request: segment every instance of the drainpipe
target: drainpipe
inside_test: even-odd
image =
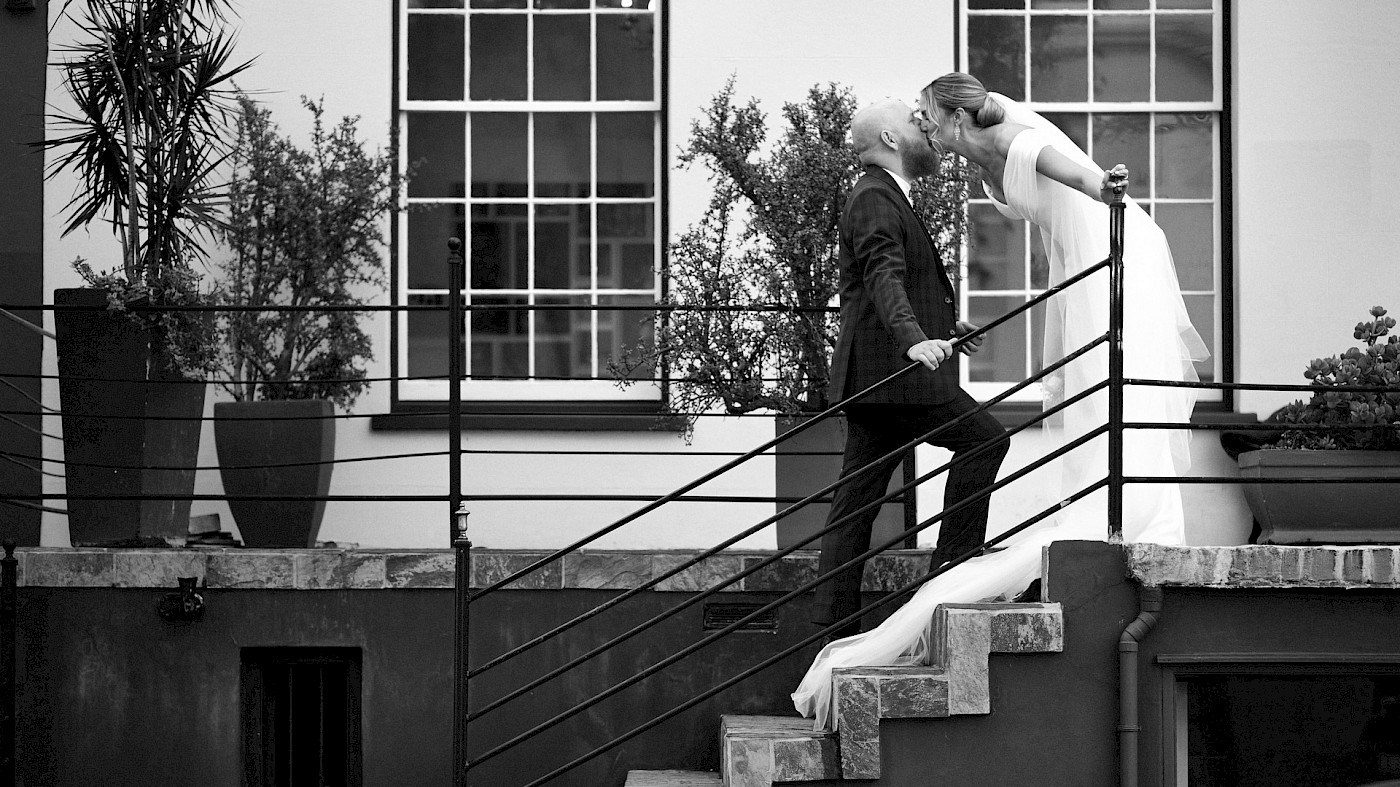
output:
[[[1140,613],[1124,630],[1119,638],[1120,704],[1120,718],[1118,726],[1120,763],[1120,787],[1137,787],[1139,774],[1138,753],[1139,742],[1138,679],[1138,656],[1139,644],[1155,626],[1160,616],[1163,594],[1160,586],[1146,586],[1139,594]]]

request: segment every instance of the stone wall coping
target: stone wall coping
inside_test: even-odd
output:
[[[156,549],[35,547],[17,549],[19,587],[113,588],[175,588],[177,577],[197,577],[207,588],[303,590],[441,589],[455,586],[455,555],[452,549],[281,549],[211,548]],[[678,567],[700,554],[702,550],[580,550],[520,579],[503,589],[548,590],[577,589],[623,590],[635,588]],[[657,591],[688,592],[704,590],[777,554],[771,550],[725,550],[657,582]],[[777,592],[790,590],[817,577],[817,550],[799,550],[757,570],[723,590],[727,592]],[[885,592],[900,588],[928,571],[931,549],[890,551],[868,562],[864,577],[865,590]],[[472,550],[472,587],[485,587],[551,554],[544,550],[506,550],[478,548]]]
[[[1218,588],[1400,588],[1400,545],[1333,546],[1329,545],[1303,546],[1171,546],[1152,544],[1125,544],[1129,574],[1135,581],[1147,586],[1172,586]]]

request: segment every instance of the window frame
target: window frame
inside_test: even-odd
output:
[[[1022,27],[1022,84],[1030,87],[1032,30],[1029,20],[1038,16],[1087,17],[1086,84],[1092,87],[1094,74],[1093,33],[1094,16],[1148,16],[1149,22],[1148,95],[1156,94],[1156,20],[1161,15],[1212,15],[1212,48],[1217,62],[1212,74],[1213,101],[1100,101],[1089,95],[1085,101],[1064,102],[1023,101],[1024,106],[1040,113],[1089,115],[1146,113],[1152,122],[1156,115],[1209,112],[1214,115],[1211,146],[1212,188],[1210,198],[1142,198],[1155,204],[1207,204],[1215,207],[1212,225],[1215,240],[1211,290],[1182,290],[1183,295],[1213,295],[1211,362],[1215,382],[1233,382],[1231,174],[1232,146],[1230,119],[1230,0],[1211,0],[1211,9],[1158,9],[1158,0],[1146,0],[1147,9],[1107,10],[1094,8],[1094,0],[1082,0],[1083,8],[1031,8],[1033,0],[1024,0],[1021,8],[993,9],[969,9],[969,0],[957,0],[955,7],[955,56],[959,71],[969,71],[969,17],[1011,17],[1028,20]],[[1033,285],[1030,265],[1036,242],[1029,237],[1035,230],[1028,226],[1024,240],[1023,271],[1026,288],[977,290],[978,297],[1030,297],[1045,291]],[[990,399],[1015,384],[1011,381],[971,381],[969,363],[961,368],[963,388],[979,401]],[[1197,408],[1217,409],[1233,407],[1231,391],[1200,390]],[[1027,318],[1024,366],[1026,377],[1039,362],[1034,354],[1034,322]],[[1043,399],[1038,382],[1007,399],[1007,404],[1023,406]],[[1157,183],[1157,135],[1150,132],[1146,141],[1150,183]],[[960,281],[966,283],[971,252],[965,244],[959,258]],[[959,307],[961,315],[970,315],[969,286],[959,286]],[[973,197],[968,204],[991,205],[987,199]],[[1155,121],[1148,124],[1155,131]]]
[[[590,181],[598,183],[598,115],[615,112],[648,113],[652,116],[652,163],[654,194],[649,197],[600,197],[594,187],[588,197],[472,197],[468,191],[461,197],[408,197],[406,188],[399,202],[404,209],[416,204],[459,205],[469,226],[471,205],[526,205],[528,253],[533,260],[537,226],[536,207],[552,205],[586,206],[590,219],[590,287],[577,289],[533,288],[534,265],[529,265],[530,282],[524,287],[472,291],[469,276],[464,289],[464,301],[470,305],[474,296],[488,298],[556,299],[586,297],[592,302],[607,299],[638,299],[628,307],[661,302],[665,287],[660,272],[666,255],[668,182],[665,160],[667,140],[668,17],[663,0],[652,0],[647,9],[601,7],[596,0],[583,9],[477,9],[464,0],[461,8],[409,8],[409,0],[400,0],[395,10],[395,30],[393,118],[401,167],[407,167],[407,134],[399,133],[410,113],[443,112],[465,115],[464,175],[470,176],[473,112],[523,113],[531,124],[536,113],[579,113],[589,117]],[[470,98],[470,16],[478,13],[527,15],[527,31],[532,31],[536,17],[552,15],[588,15],[593,46],[597,45],[598,17],[641,13],[654,15],[652,97],[649,101],[484,100]],[[592,377],[601,379],[557,380],[471,380],[471,310],[467,308],[465,342],[467,378],[459,382],[465,406],[507,403],[515,407],[551,409],[563,403],[588,402],[599,408],[619,407],[630,413],[640,406],[653,412],[664,400],[665,385],[660,381],[621,388],[606,375],[606,346],[599,342],[600,309],[588,311],[592,350]],[[464,16],[464,97],[460,100],[408,99],[408,19],[410,15]],[[650,289],[600,286],[598,263],[598,205],[641,204],[652,206],[652,258],[655,275]],[[412,296],[446,297],[446,288],[409,288],[408,283],[408,210],[400,209],[391,225],[391,292],[394,304],[409,304]],[[397,380],[391,393],[391,407],[398,412],[447,401],[450,391],[447,379]],[[398,311],[390,321],[390,371],[397,379],[409,370],[409,311]],[[540,310],[529,310],[527,320],[528,363],[533,370],[536,347],[535,321]],[[526,90],[533,90],[535,36],[530,32],[526,36]],[[535,146],[533,132],[527,140],[527,178],[534,184]],[[597,92],[597,60],[591,59],[590,92]],[[442,252],[443,266],[448,263],[445,245]]]

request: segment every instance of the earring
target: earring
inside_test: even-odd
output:
[[[960,141],[960,126],[954,126],[954,137],[955,141]]]

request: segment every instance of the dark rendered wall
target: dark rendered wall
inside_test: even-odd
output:
[[[43,214],[42,187],[43,155],[27,145],[43,139],[47,15],[45,0],[37,0],[37,10],[22,14],[0,9],[0,129],[0,304],[40,304],[43,300],[42,251]],[[0,417],[0,450],[35,457],[41,455],[40,419],[35,401],[41,396],[39,379],[4,376],[0,385],[0,410],[17,423]],[[0,316],[0,375],[41,373],[42,336]],[[39,510],[0,503],[0,539],[11,539],[22,545],[38,545],[40,525]],[[8,461],[0,461],[0,498],[6,493],[32,495],[41,492],[39,472]],[[42,314],[34,309],[14,312],[32,322],[42,324]],[[20,459],[33,468],[38,462]]]
[[[26,787],[99,784],[239,786],[243,759],[238,695],[240,648],[274,646],[362,647],[364,785],[450,785],[452,670],[452,592],[443,590],[304,591],[209,590],[207,617],[196,624],[166,624],[156,614],[157,590],[21,588],[19,602],[19,772]],[[560,728],[473,770],[473,784],[499,787],[521,785],[654,717],[808,634],[806,609],[802,605],[781,615],[777,633],[738,634],[563,724]],[[814,652],[811,647],[747,685],[742,685],[607,754],[553,785],[617,787],[633,768],[715,769],[720,713],[792,713],[789,695]],[[626,655],[600,657],[587,671],[545,686],[472,725],[472,745],[477,754],[547,719],[701,638],[701,606],[696,604],[625,648]],[[498,592],[472,606],[474,665],[616,595],[605,591],[521,591]],[[479,707],[531,678],[688,597],[680,593],[647,593],[593,621],[516,661],[485,673],[472,684],[472,706]],[[724,604],[770,601],[774,595],[723,594]]]
[[[1052,545],[1049,600],[1062,602],[1065,615],[1065,653],[991,657],[991,715],[935,720],[885,721],[882,726],[882,779],[870,785],[911,787],[930,784],[931,774],[955,787],[1000,787],[1029,784],[1063,787],[1108,787],[1119,784],[1117,731],[1119,707],[1117,645],[1122,629],[1138,615],[1138,586],[1128,581],[1121,553],[1106,543],[1070,542]],[[1160,621],[1144,640],[1139,654],[1140,786],[1165,787],[1172,784],[1169,739],[1164,736],[1164,720],[1177,676],[1172,671],[1226,670],[1246,674],[1266,674],[1280,669],[1295,673],[1342,676],[1354,671],[1400,675],[1400,628],[1395,624],[1400,598],[1396,591],[1202,589],[1166,588]],[[1158,660],[1196,663],[1188,669],[1162,664]],[[1312,708],[1290,705],[1288,715],[1295,716]]]

